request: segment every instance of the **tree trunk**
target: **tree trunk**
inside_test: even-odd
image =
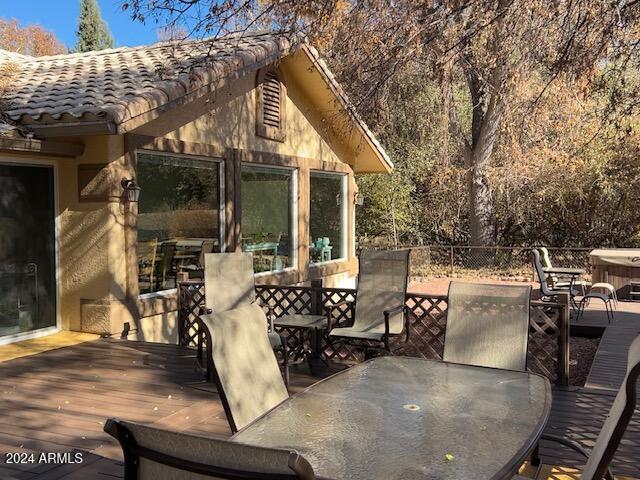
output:
[[[481,152],[470,152],[469,187],[469,216],[470,238],[470,245],[475,246],[489,246],[495,244],[495,235],[493,221],[493,198],[491,186],[487,175],[485,166],[490,159],[490,156],[482,158]]]
[[[467,73],[468,85],[473,103],[471,142],[466,143],[465,153],[468,171],[469,191],[469,212],[470,246],[490,246],[495,245],[495,234],[493,212],[493,197],[491,185],[487,174],[498,133],[499,127],[503,117],[505,96],[503,91],[496,86],[489,95],[485,95],[473,73]],[[493,72],[493,85],[500,85],[503,71],[498,67]]]

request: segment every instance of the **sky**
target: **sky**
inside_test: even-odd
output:
[[[79,11],[80,0],[0,0],[0,17],[11,19],[15,18],[24,26],[28,24],[39,24],[46,29],[54,32],[60,41],[71,49],[75,44],[75,33]],[[128,13],[120,9],[121,0],[98,0],[102,16],[107,23],[113,35],[116,47],[121,46],[132,46],[152,43],[157,41],[157,26],[153,24],[145,25],[131,20]]]

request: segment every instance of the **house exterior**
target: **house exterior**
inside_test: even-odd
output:
[[[354,173],[387,173],[393,168],[385,152],[361,120],[313,47],[272,33],[256,33],[205,41],[174,43],[36,58],[0,51],[0,68],[9,75],[9,87],[2,95],[0,153],[0,344],[61,329],[115,335],[146,341],[177,342],[177,280],[202,278],[202,256],[209,251],[253,251],[257,283],[302,284],[321,278],[327,287],[347,284],[357,272],[354,243],[355,190]]]

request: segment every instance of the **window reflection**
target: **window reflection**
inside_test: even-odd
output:
[[[56,325],[55,245],[54,176],[52,167],[13,165],[0,165],[0,337],[28,332]]]
[[[346,179],[345,175],[320,172],[310,172],[310,211],[309,232],[311,244],[309,248],[310,263],[320,263],[345,257],[344,242],[346,235],[345,227],[346,209],[345,197]]]
[[[243,165],[241,176],[241,216],[242,230],[241,247],[243,251],[253,253],[255,272],[280,271],[293,265],[292,227],[293,197],[293,170]]]
[[[220,251],[220,162],[184,156],[175,156],[151,153],[137,153],[137,180],[142,189],[138,206],[138,264],[140,294],[175,288],[178,277],[193,279],[203,279],[205,254]]]

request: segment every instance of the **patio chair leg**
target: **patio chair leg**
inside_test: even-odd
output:
[[[606,302],[607,313],[609,321],[609,325],[614,320],[613,307],[611,299]],[[610,315],[610,320],[609,317],[609,313]]]
[[[288,389],[289,385],[290,377],[289,373],[288,356],[288,348],[285,340],[285,342],[283,345],[283,361],[284,379],[285,385]]]
[[[539,453],[539,444],[536,444],[531,454],[530,462],[532,466],[536,467],[540,465],[541,461]]]

